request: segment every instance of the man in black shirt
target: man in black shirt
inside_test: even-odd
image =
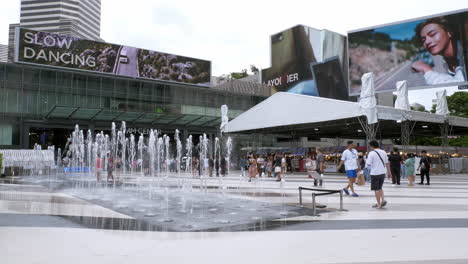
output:
[[[392,184],[395,185],[395,184],[400,185],[401,171],[401,169],[402,159],[399,153],[397,148],[395,148],[394,151],[392,151],[388,157],[389,163],[390,161],[390,166],[392,177]]]
[[[420,169],[421,180],[420,185],[424,184],[424,174],[426,177],[427,182],[426,185],[430,185],[430,171],[432,163],[432,162],[431,158],[427,156],[427,152],[424,150],[420,152],[422,156],[420,160],[418,169]]]

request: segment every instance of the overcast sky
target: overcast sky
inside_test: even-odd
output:
[[[299,23],[319,29],[328,29],[343,34],[352,30],[460,9],[468,8],[468,0],[394,0],[390,1],[368,0],[335,0],[319,1],[315,0],[299,1],[294,0],[280,1],[264,1],[242,0],[232,1],[198,0],[173,0],[169,1],[151,0],[102,0],[101,37],[108,42],[144,48],[192,57],[211,60],[213,75],[219,75],[241,70],[253,64],[260,68],[266,68],[270,66],[269,36]],[[7,44],[8,34],[8,24],[19,22],[19,14],[20,0],[2,0],[0,12],[0,44]],[[433,91],[420,91],[410,93],[411,101],[417,101],[430,107],[432,99],[436,97]]]

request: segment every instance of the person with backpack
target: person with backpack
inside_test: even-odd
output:
[[[393,186],[398,185],[400,185],[401,175],[401,165],[403,162],[403,160],[397,148],[393,148],[395,149],[389,153],[391,154],[388,157],[389,163],[390,161],[390,165],[392,176],[392,184]]]
[[[422,156],[420,160],[418,170],[420,170],[421,180],[422,181],[418,184],[423,185],[424,183],[424,176],[426,176],[426,181],[427,181],[426,185],[430,185],[430,171],[432,163],[432,159],[431,158],[427,156],[427,152],[424,150],[422,150],[421,153]]]
[[[366,161],[366,167],[370,169],[371,185],[371,190],[375,192],[375,196],[378,203],[373,206],[373,208],[381,209],[387,205],[387,202],[384,197],[383,184],[385,180],[385,174],[387,173],[388,176],[391,176],[391,172],[389,163],[388,158],[386,152],[380,149],[377,141],[373,140],[369,143],[371,150],[368,155],[368,159]]]

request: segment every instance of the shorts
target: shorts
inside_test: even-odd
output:
[[[357,178],[357,170],[346,170],[346,176],[349,178]]]
[[[382,190],[382,187],[385,180],[385,174],[381,174],[379,175],[371,175],[371,190],[373,191],[377,191]]]

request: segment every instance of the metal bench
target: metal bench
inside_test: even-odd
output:
[[[299,191],[299,202],[301,206],[302,204],[302,192],[303,190],[312,191],[312,216],[319,216],[316,212],[316,206],[317,208],[316,201],[316,196],[320,196],[338,193],[340,194],[340,211],[344,211],[343,206],[343,190],[332,190],[328,189],[314,188],[298,187]],[[320,193],[315,193],[317,192],[322,192]]]

